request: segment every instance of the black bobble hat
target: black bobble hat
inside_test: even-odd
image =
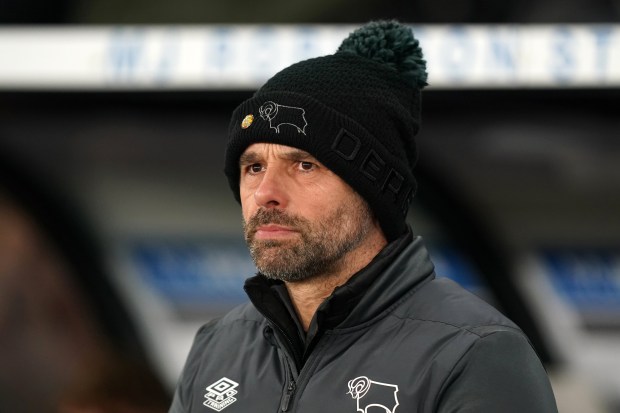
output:
[[[258,142],[280,144],[304,150],[339,176],[366,200],[376,216],[387,239],[391,241],[400,236],[406,229],[405,219],[411,199],[417,189],[413,171],[417,156],[414,138],[420,126],[421,89],[427,84],[426,66],[418,41],[414,38],[411,28],[394,21],[379,21],[369,23],[350,34],[343,42],[335,54],[302,61],[282,70],[270,79],[250,98],[235,109],[229,126],[225,165],[225,172],[235,197],[239,201],[240,157],[247,147]]]

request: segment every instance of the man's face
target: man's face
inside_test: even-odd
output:
[[[308,153],[295,148],[274,144],[257,143],[249,146],[240,158],[240,194],[243,214],[245,238],[256,266],[261,273],[269,278],[292,282],[338,271],[346,262],[347,255],[361,245],[372,231],[380,231],[365,201],[347,184]]]

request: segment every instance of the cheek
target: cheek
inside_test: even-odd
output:
[[[255,204],[254,202],[251,202],[251,197],[247,198],[241,197],[241,206],[243,219],[247,222],[251,217],[254,213],[256,209]]]
[[[343,185],[335,185],[337,184],[327,185],[317,185],[311,188],[311,192],[309,191],[311,201],[317,203],[325,205],[326,204],[330,205],[337,204],[345,204],[350,203],[353,197],[353,192],[347,187]]]
[[[241,203],[243,209],[247,206],[254,205],[256,204],[254,196],[259,186],[259,182],[256,177],[246,177],[248,176],[240,178],[239,192],[239,196]]]
[[[255,200],[254,196],[254,192],[245,188],[241,187],[239,195],[240,195],[240,199],[242,216],[245,222],[248,222],[251,217],[257,212],[258,206]]]

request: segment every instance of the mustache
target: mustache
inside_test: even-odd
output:
[[[252,239],[257,230],[261,226],[271,224],[286,226],[295,229],[305,226],[305,220],[299,217],[292,216],[283,211],[275,209],[268,209],[260,208],[246,223],[244,220],[244,229],[246,240]]]

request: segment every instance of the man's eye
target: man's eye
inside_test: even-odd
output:
[[[305,171],[309,171],[313,169],[315,165],[314,164],[310,162],[306,162],[302,161],[301,163],[300,161],[300,169],[304,170]]]
[[[262,165],[260,164],[253,164],[249,166],[249,168],[250,172],[254,173],[258,173],[262,171]]]

